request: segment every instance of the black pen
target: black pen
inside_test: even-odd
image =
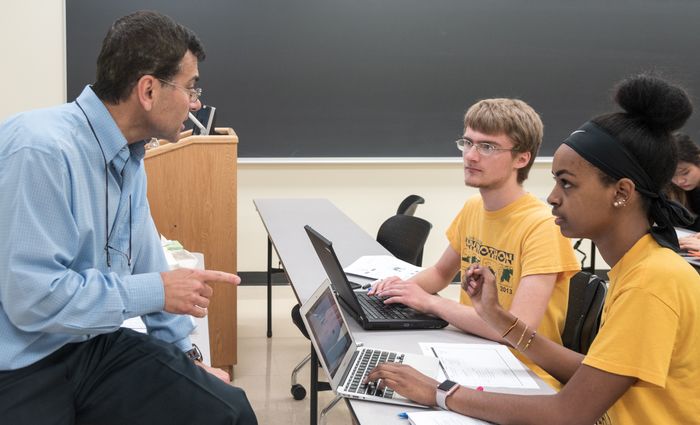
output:
[[[434,348],[435,347],[430,347],[434,355],[438,360],[439,365],[443,372],[445,376],[445,379],[450,379],[445,368],[444,367],[439,357]]]

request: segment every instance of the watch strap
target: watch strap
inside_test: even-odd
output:
[[[460,386],[458,383],[447,380],[442,383],[437,387],[436,394],[436,405],[445,410],[451,410],[447,407],[446,402],[447,398],[455,392]],[[451,383],[453,385],[447,389],[440,389],[447,383]]]
[[[193,361],[197,361],[201,362],[203,360],[203,356],[196,344],[192,344],[192,349],[189,350],[185,352],[186,356],[191,360]]]

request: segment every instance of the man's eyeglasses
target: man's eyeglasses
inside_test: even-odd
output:
[[[176,84],[169,81],[158,78],[159,81],[163,83],[174,87],[182,90],[188,94],[190,103],[194,103],[201,97],[203,92],[201,88],[194,88],[190,89]]]
[[[470,151],[475,146],[478,153],[483,156],[490,156],[500,151],[515,151],[515,149],[504,148],[500,148],[496,145],[488,142],[478,143],[475,144],[474,142],[468,139],[464,138],[458,138],[455,142],[459,150],[463,152],[466,151]]]

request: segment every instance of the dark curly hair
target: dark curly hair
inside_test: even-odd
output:
[[[678,159],[678,151],[673,139],[673,131],[682,127],[692,113],[693,109],[689,96],[682,88],[650,73],[643,73],[624,80],[616,87],[614,100],[624,111],[601,115],[591,120],[618,140],[637,160],[657,187],[648,188],[658,193],[663,190],[671,180],[675,172]],[[603,176],[603,180],[609,183],[614,181],[608,176]]]
[[[201,63],[205,57],[203,45],[192,31],[166,16],[154,11],[138,11],[115,21],[103,41],[97,64],[96,80],[92,88],[101,100],[115,104],[127,99],[134,86],[143,75],[152,75],[157,78],[168,80],[178,73],[180,63],[187,51],[192,52]]]

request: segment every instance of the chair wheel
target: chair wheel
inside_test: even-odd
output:
[[[293,384],[291,388],[291,392],[295,400],[302,400],[304,399],[306,395],[306,391],[304,387],[300,384]]]

